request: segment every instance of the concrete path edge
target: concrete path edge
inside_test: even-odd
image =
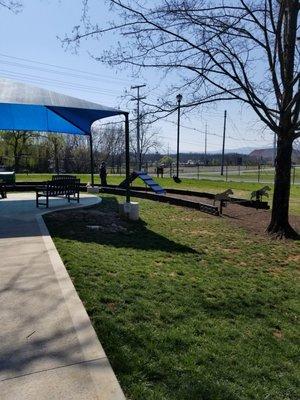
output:
[[[107,357],[98,338],[83,304],[78,295],[64,264],[57,250],[46,225],[43,218],[43,215],[57,211],[68,210],[66,207],[61,209],[48,210],[43,213],[36,216],[37,221],[57,280],[69,312],[85,359],[86,365],[89,371],[94,384],[96,392],[100,400],[125,400],[125,396],[115,375]],[[80,205],[74,208],[84,208],[92,206],[84,206]],[[81,326],[85,326],[84,330],[80,329]],[[100,197],[99,201],[94,204],[101,203]]]

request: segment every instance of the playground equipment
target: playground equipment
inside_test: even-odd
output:
[[[131,184],[136,178],[140,178],[147,186],[157,194],[161,195],[165,195],[165,190],[150,177],[151,176],[146,173],[141,171],[133,171],[129,177],[129,184]],[[127,181],[125,178],[119,185],[120,188],[126,188],[126,185]]]
[[[226,207],[226,202],[231,201],[231,199],[229,196],[233,194],[233,193],[232,189],[227,189],[227,190],[221,193],[215,195],[214,200],[214,204],[215,206],[215,202],[218,201],[220,202],[220,206],[219,213],[222,214],[222,211],[223,207]]]
[[[251,200],[255,199],[256,201],[261,202],[262,202],[262,196],[269,197],[268,191],[269,191],[272,189],[268,186],[264,186],[264,187],[256,191],[253,191],[251,194]]]

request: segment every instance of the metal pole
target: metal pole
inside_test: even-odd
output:
[[[90,131],[89,135],[90,151],[90,157],[91,173],[91,180],[92,188],[94,185],[94,163],[93,150],[93,146],[92,131]]]
[[[138,85],[137,90],[137,129],[137,152],[138,166],[138,170],[141,171],[141,159],[140,139],[140,90],[139,92],[140,87]]]
[[[176,165],[176,173],[177,179],[179,176],[179,149],[180,131],[180,104],[178,101],[178,117],[177,134],[177,148]]]
[[[129,181],[130,175],[130,161],[129,142],[129,117],[128,113],[125,113],[125,155],[126,161],[125,159],[126,167],[126,202],[129,203],[130,203],[130,185]]]
[[[207,124],[206,122],[205,129],[205,157],[204,164],[206,167],[207,163]]]
[[[224,114],[224,120],[223,133],[223,137],[222,152],[221,169],[221,175],[224,175],[224,159],[225,147],[225,143],[226,127],[227,112],[225,109]]]
[[[137,97],[132,99],[137,101],[137,166],[139,171],[141,170],[142,166],[141,148],[140,131],[140,100],[145,99],[145,97],[140,97],[140,88],[147,86],[144,84],[142,85],[131,86],[131,89],[137,89]]]
[[[178,115],[177,132],[177,149],[176,166],[176,177],[179,178],[179,150],[180,132],[180,106],[182,98],[182,95],[180,94],[179,93],[176,97],[178,104]]]

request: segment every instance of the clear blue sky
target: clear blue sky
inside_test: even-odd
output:
[[[124,108],[121,97],[125,90],[130,90],[132,84],[147,83],[148,98],[154,101],[160,94],[164,87],[157,88],[156,73],[148,70],[141,79],[131,78],[129,70],[118,71],[103,65],[95,61],[89,56],[88,51],[100,51],[114,44],[114,36],[107,36],[100,41],[83,43],[77,55],[63,49],[57,36],[64,37],[65,33],[70,33],[74,25],[79,23],[81,12],[81,0],[24,0],[24,8],[22,13],[15,15],[0,7],[1,22],[0,29],[1,40],[0,51],[0,76],[21,81],[110,106],[116,107],[120,105]],[[181,139],[181,151],[187,151],[196,152],[204,150],[204,136],[205,124],[208,123],[208,151],[215,151],[221,149],[221,139],[223,124],[223,113],[226,106],[228,113],[228,122],[227,126],[228,138],[226,144],[226,149],[233,149],[243,147],[269,147],[272,143],[273,137],[268,131],[262,132],[259,124],[255,123],[255,115],[245,108],[231,103],[222,105],[203,111],[199,108],[199,114],[182,118]],[[168,122],[161,122],[154,128],[160,132],[160,139],[166,151],[168,147],[172,152],[176,147],[176,116],[168,117]],[[96,5],[94,17],[103,24],[112,17],[104,0],[93,0]],[[130,102],[126,105],[132,109],[135,106],[134,102]]]

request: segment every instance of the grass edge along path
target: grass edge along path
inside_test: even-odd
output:
[[[299,352],[298,332],[296,324],[299,313],[299,290],[296,281],[300,258],[299,243],[273,241],[264,237],[252,236],[241,229],[234,229],[223,220],[195,211],[139,199],[142,220],[138,222],[119,221],[116,197],[104,195],[102,204],[89,210],[77,210],[49,214],[45,218],[47,225],[116,374],[128,398],[132,400],[259,400],[263,399],[282,400],[295,400],[299,398],[299,377],[297,359]],[[87,230],[88,224],[101,226],[100,230]]]

